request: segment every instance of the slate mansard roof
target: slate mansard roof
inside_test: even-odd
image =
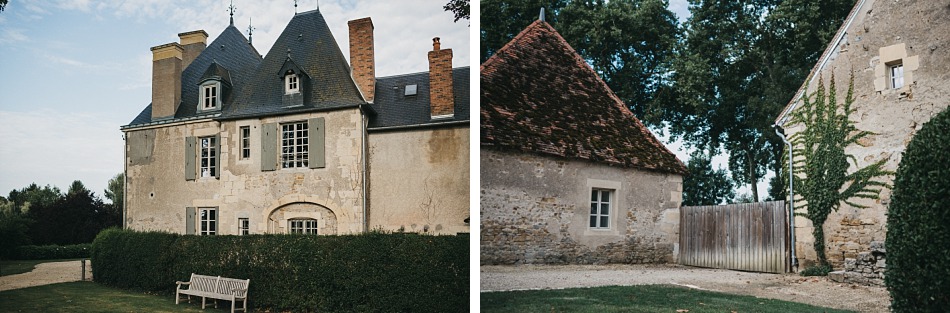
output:
[[[470,119],[470,67],[462,67],[453,69],[454,116],[449,119],[432,120],[431,115],[429,87],[430,83],[428,72],[401,75],[377,78],[376,83],[375,99],[372,107],[378,114],[369,121],[369,130],[380,130],[390,128],[424,126],[444,124],[452,124],[467,123]],[[406,85],[416,85],[416,95],[405,95]]]
[[[538,19],[481,65],[481,121],[480,140],[483,147],[504,150],[511,150],[572,159],[578,159],[618,166],[670,173],[684,174],[688,172],[684,164],[657,139],[629,110],[590,67],[550,25]]]
[[[228,27],[182,73],[182,101],[175,115],[175,121],[221,114],[215,118],[224,120],[306,112],[366,105],[370,115],[369,129],[383,129],[467,123],[470,115],[469,92],[469,67],[453,68],[453,88],[455,103],[454,117],[448,119],[430,120],[429,75],[425,72],[377,78],[374,104],[369,104],[364,100],[350,73],[349,63],[343,55],[319,9],[297,14],[293,17],[263,60],[255,49],[233,25]],[[228,74],[233,89],[220,112],[197,113],[198,84],[207,71]],[[288,64],[301,70],[307,78],[303,93],[306,97],[302,106],[288,106],[284,104],[284,86],[282,70],[286,70]],[[148,105],[135,119],[123,128],[130,128],[151,123],[151,105]],[[417,96],[404,96],[403,92],[406,85],[417,84]]]

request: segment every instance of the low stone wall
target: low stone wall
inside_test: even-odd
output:
[[[870,242],[871,251],[858,253],[857,258],[845,258],[844,263],[844,270],[829,273],[829,279],[837,282],[867,285],[884,286],[884,274],[886,266],[886,250],[884,246],[884,242],[878,241]]]

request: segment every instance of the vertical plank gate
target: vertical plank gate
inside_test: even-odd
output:
[[[789,271],[788,217],[784,201],[736,204],[713,206],[698,206],[680,207],[680,237],[679,264],[702,267],[730,269],[760,272],[783,273]]]

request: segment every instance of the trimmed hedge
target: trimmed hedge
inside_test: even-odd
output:
[[[93,243],[92,264],[96,282],[121,288],[174,293],[175,281],[187,281],[192,273],[246,279],[250,279],[249,304],[257,310],[308,312],[463,312],[469,309],[469,236],[439,236],[374,233],[338,236],[278,235],[224,236],[199,236],[111,229],[101,232]]]
[[[887,236],[886,240],[887,260],[885,281],[893,300],[891,307],[894,312],[945,312],[950,306],[950,152],[950,110],[945,110],[923,126],[910,142],[904,154],[896,174],[892,199],[887,216]]]
[[[34,245],[16,247],[15,251],[15,257],[19,260],[43,260],[66,259],[89,258],[92,245],[87,243],[88,244],[81,244],[62,246],[53,245],[33,246]]]

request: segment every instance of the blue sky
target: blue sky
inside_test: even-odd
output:
[[[6,196],[10,190],[22,188],[34,182],[40,185],[50,184],[65,189],[76,179],[101,196],[109,178],[122,171],[123,143],[119,127],[128,123],[151,101],[151,56],[150,47],[178,41],[177,33],[202,29],[210,35],[209,43],[229,24],[228,0],[105,0],[101,1],[73,0],[30,1],[12,0],[0,14],[0,195]],[[441,37],[442,48],[453,48],[455,67],[470,65],[470,31],[467,21],[453,22],[453,14],[442,10],[443,0],[357,1],[323,0],[318,4],[343,52],[348,57],[347,21],[368,16],[373,18],[375,28],[377,75],[382,76],[428,71],[426,51],[431,50],[431,37]],[[259,52],[266,53],[294,14],[293,1],[258,1],[236,0],[235,26],[247,35],[248,20],[253,18],[253,41]],[[303,12],[318,8],[316,0],[300,0],[297,10]]]

